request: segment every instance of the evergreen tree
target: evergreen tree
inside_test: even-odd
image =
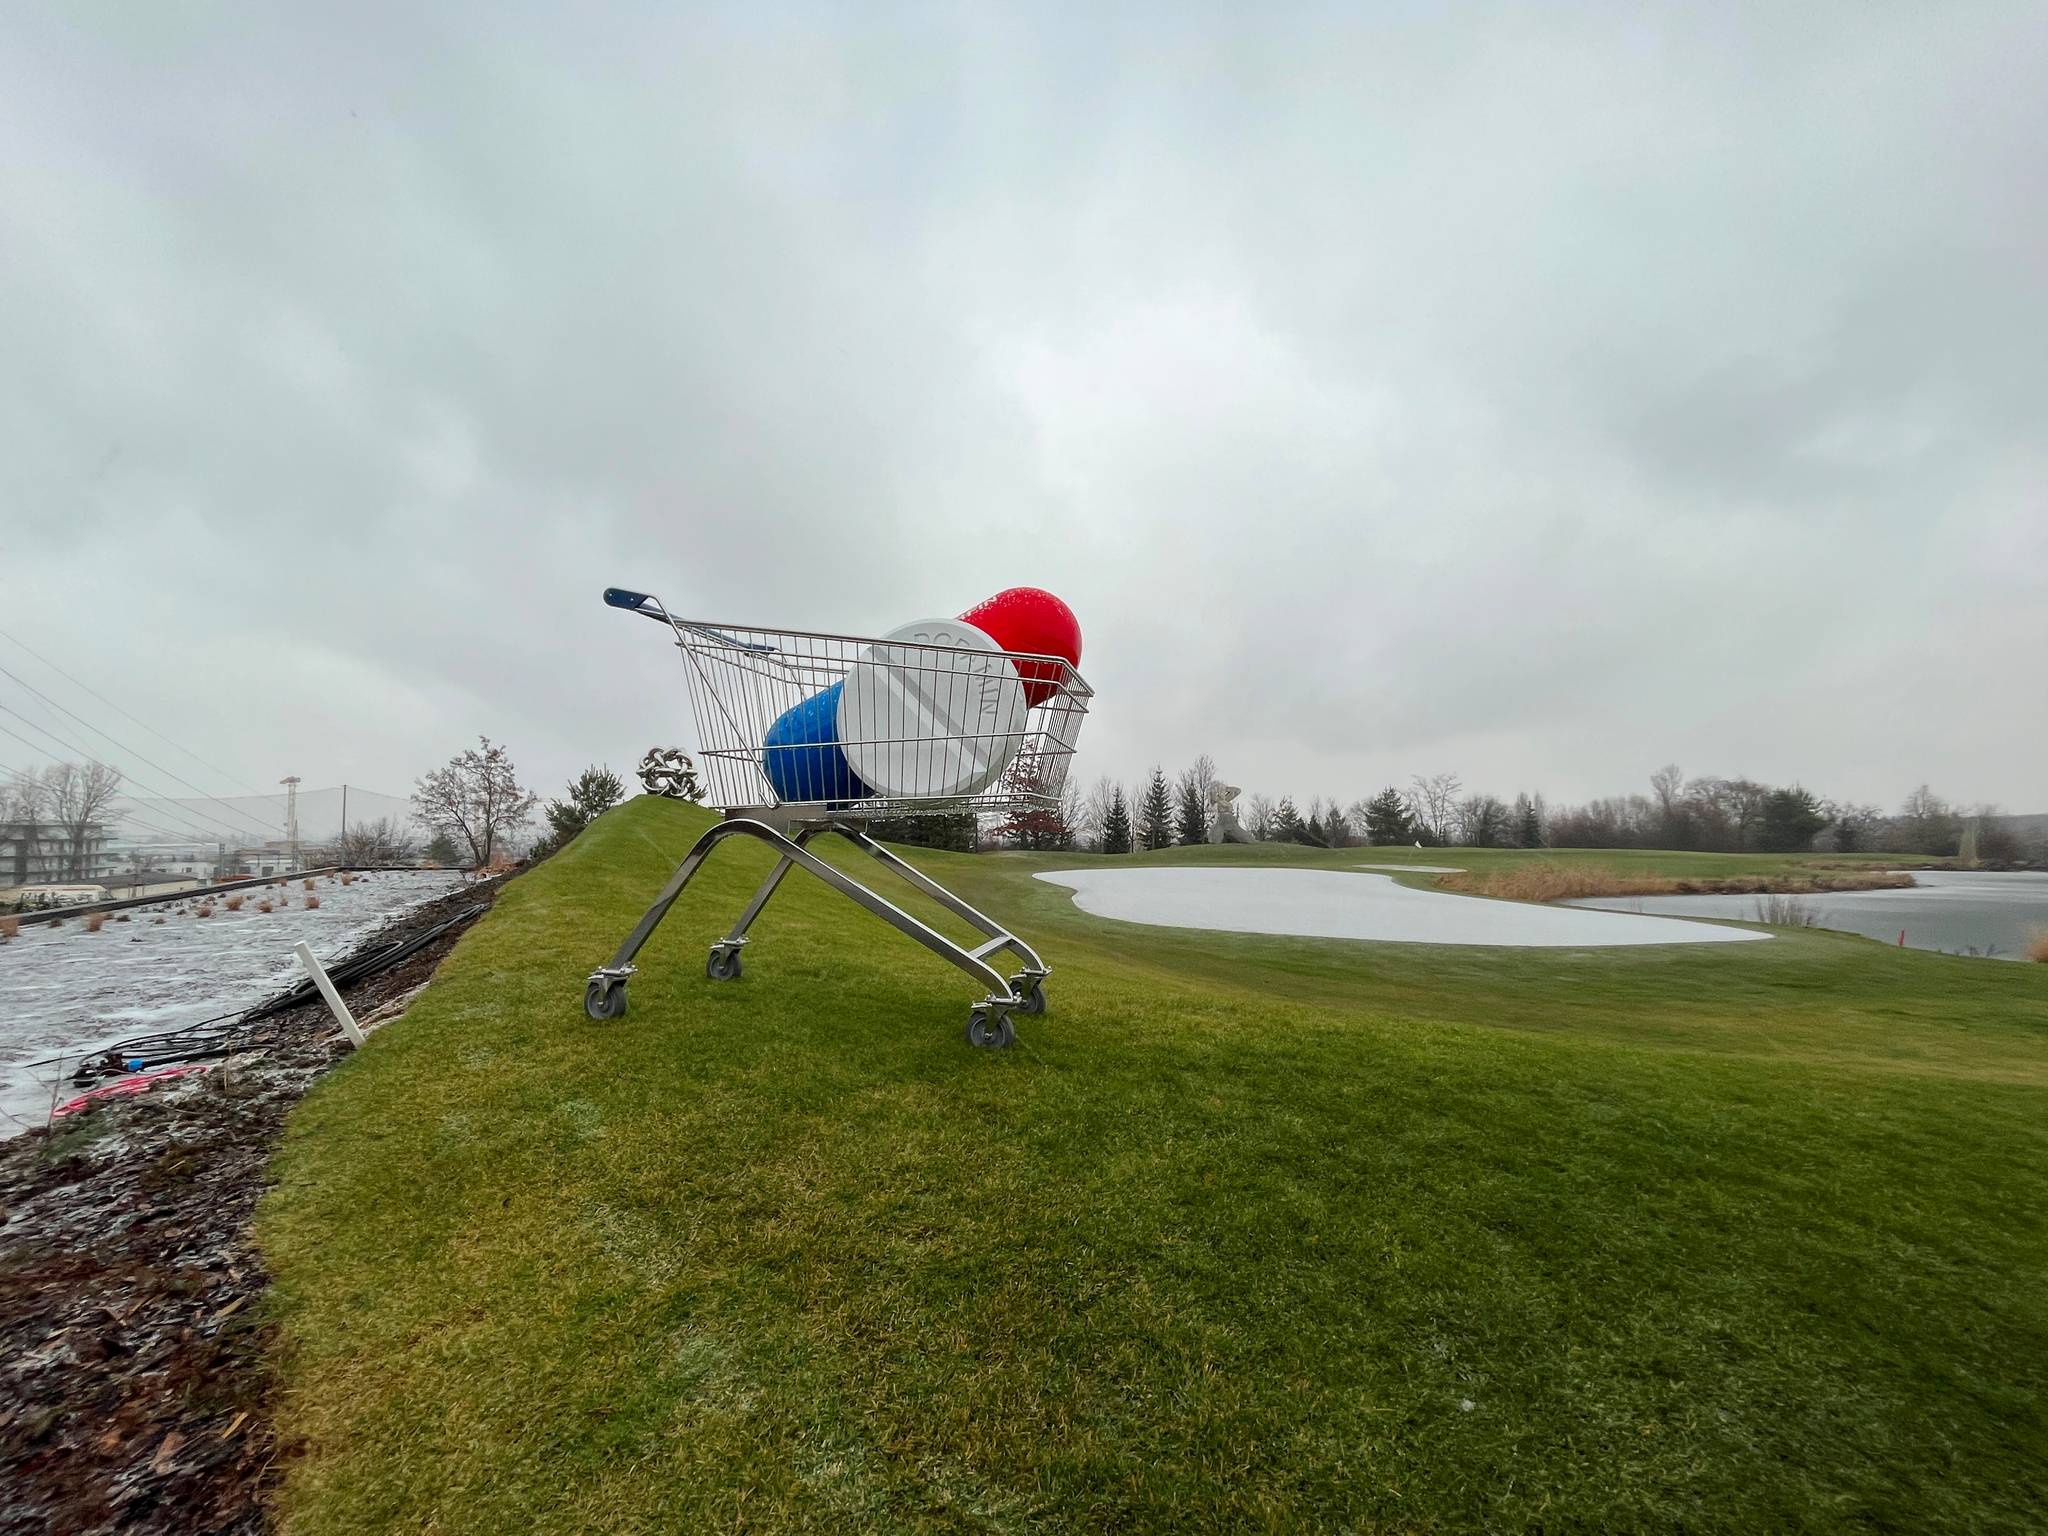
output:
[[[425,857],[431,865],[446,868],[455,867],[460,861],[460,852],[445,831],[435,832],[425,851]]]
[[[1179,842],[1184,845],[1201,845],[1207,842],[1208,816],[1203,789],[1193,769],[1180,774],[1177,787],[1177,829]]]
[[[1140,834],[1145,848],[1149,850],[1163,849],[1173,844],[1175,837],[1172,797],[1162,768],[1155,767],[1140,809]]]
[[[1525,793],[1518,796],[1514,816],[1515,835],[1519,846],[1523,848],[1534,848],[1542,846],[1542,833],[1540,812],[1534,799]]]
[[[1283,796],[1274,814],[1273,836],[1278,841],[1300,842],[1304,840],[1308,830],[1290,796]]]
[[[624,799],[626,785],[610,769],[592,765],[567,785],[567,799],[550,801],[544,809],[551,830],[548,842],[558,848],[572,839],[592,821]]]
[[[1365,830],[1370,842],[1376,845],[1390,845],[1412,843],[1417,836],[1401,791],[1389,786],[1373,797],[1367,804]]]
[[[1759,845],[1766,851],[1791,852],[1810,850],[1815,835],[1828,823],[1828,817],[1811,793],[1796,786],[1772,791],[1763,800]]]
[[[1101,851],[1106,854],[1127,854],[1133,851],[1131,818],[1121,785],[1113,789],[1108,809],[1102,818]]]

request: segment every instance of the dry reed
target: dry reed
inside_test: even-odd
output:
[[[2023,952],[2026,960],[2038,963],[2048,964],[2048,929],[2037,929],[2031,935]]]
[[[1786,872],[1781,874],[1714,878],[1631,875],[1603,866],[1545,860],[1526,862],[1484,872],[1445,875],[1437,883],[1443,889],[1502,899],[1547,902],[1580,898],[1686,894],[1796,895],[1841,891],[1907,887],[1913,884],[1911,875],[1882,871],[1843,873]]]
[[[260,913],[265,914],[271,913],[274,909],[274,904],[270,899],[259,900],[256,906],[256,910]]]
[[[214,915],[214,907],[210,902],[201,904],[194,909],[194,915],[200,918],[209,918]]]
[[[12,914],[0,915],[0,941],[10,940],[17,936],[20,930],[20,920],[18,916]]]
[[[229,911],[239,911],[244,904],[246,898],[240,893],[227,896],[224,903]]]
[[[102,929],[106,921],[106,914],[102,912],[93,912],[85,915],[84,920],[84,927],[87,932],[97,933]]]
[[[304,899],[304,906],[308,909],[317,909],[321,906],[320,898],[316,895],[309,894]]]

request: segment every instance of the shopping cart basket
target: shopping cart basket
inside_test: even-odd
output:
[[[634,959],[716,844],[734,836],[753,838],[776,850],[779,859],[725,936],[710,946],[706,975],[719,982],[739,979],[748,931],[792,867],[800,867],[963,971],[987,990],[970,1012],[966,1038],[976,1046],[1002,1048],[1014,1039],[1013,1013],[1042,1014],[1049,969],[1033,948],[868,835],[870,819],[971,814],[1056,814],[1092,692],[1071,664],[1059,657],[999,651],[963,624],[936,624],[877,639],[676,619],[653,595],[607,588],[605,603],[666,624],[685,663],[707,802],[726,816],[695,843],[613,958],[589,977],[583,1006],[593,1020],[621,1018]],[[986,937],[986,942],[966,949],[810,851],[808,844],[827,831],[842,837]],[[994,964],[1006,952],[1019,963],[1011,976]]]

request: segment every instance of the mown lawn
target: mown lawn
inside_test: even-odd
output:
[[[766,853],[723,849],[647,950],[625,1020],[596,1026],[580,1013],[581,980],[626,930],[706,814],[643,798],[511,887],[406,1019],[324,1082],[295,1116],[261,1223],[283,1329],[289,1531],[1086,1530],[2036,1530],[2048,1505],[2048,968],[1961,960],[1802,931],[1763,944],[1598,951],[1451,950],[1199,935],[1091,920],[1030,872],[1067,858],[915,856],[1043,943],[1053,1007],[1001,1055],[965,1046],[966,979],[798,876],[756,927],[743,982],[707,982],[702,955],[767,866]]]

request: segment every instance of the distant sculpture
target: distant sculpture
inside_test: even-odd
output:
[[[1235,814],[1234,803],[1241,792],[1239,787],[1216,782],[1208,788],[1209,822],[1207,841],[1211,844],[1236,843],[1252,844],[1257,840],[1240,825]]]

